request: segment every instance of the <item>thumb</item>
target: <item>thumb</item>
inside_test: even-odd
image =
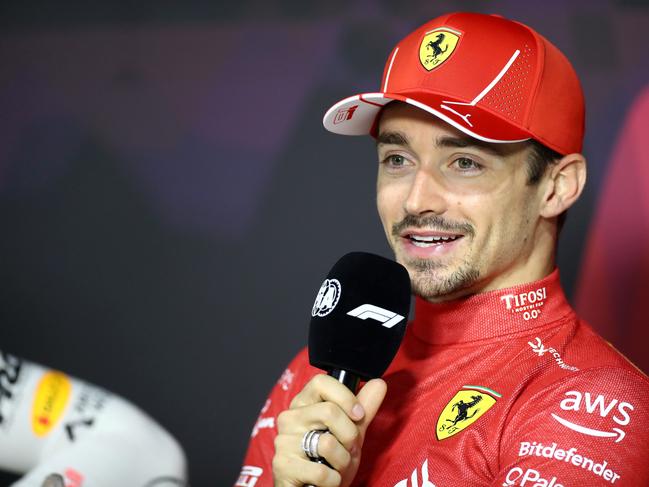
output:
[[[364,409],[365,413],[362,419],[356,423],[361,433],[361,437],[363,438],[367,428],[376,415],[385,397],[387,390],[387,384],[381,379],[372,379],[366,383],[356,396],[358,400]]]

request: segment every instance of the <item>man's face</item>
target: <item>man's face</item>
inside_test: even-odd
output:
[[[397,259],[409,271],[414,293],[432,301],[451,299],[478,292],[502,288],[540,278],[539,267],[547,268],[550,256],[535,252],[535,245],[539,239],[547,240],[548,236],[539,229],[539,205],[542,197],[539,185],[527,185],[526,163],[529,149],[525,143],[509,144],[489,144],[475,140],[420,109],[401,103],[391,103],[381,115],[377,140],[379,164],[377,186],[377,206],[384,230]]]

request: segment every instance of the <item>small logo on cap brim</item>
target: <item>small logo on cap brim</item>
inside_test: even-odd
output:
[[[426,70],[430,71],[442,65],[453,53],[459,41],[461,33],[447,28],[439,28],[427,33],[422,40],[419,49],[419,58],[422,65]]]
[[[357,104],[350,107],[345,108],[341,108],[336,114],[333,121],[333,124],[338,124],[352,119],[354,112],[359,108]]]

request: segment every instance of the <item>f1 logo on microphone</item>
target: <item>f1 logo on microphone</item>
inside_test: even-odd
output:
[[[404,319],[404,316],[395,313],[371,304],[364,304],[348,312],[347,315],[353,316],[363,320],[370,318],[375,320],[381,322],[384,327],[389,328],[393,327]]]

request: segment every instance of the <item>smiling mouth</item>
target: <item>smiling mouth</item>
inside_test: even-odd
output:
[[[429,236],[417,235],[410,234],[405,236],[411,243],[417,247],[424,248],[442,245],[448,243],[455,241],[463,237],[462,235],[433,236]]]

